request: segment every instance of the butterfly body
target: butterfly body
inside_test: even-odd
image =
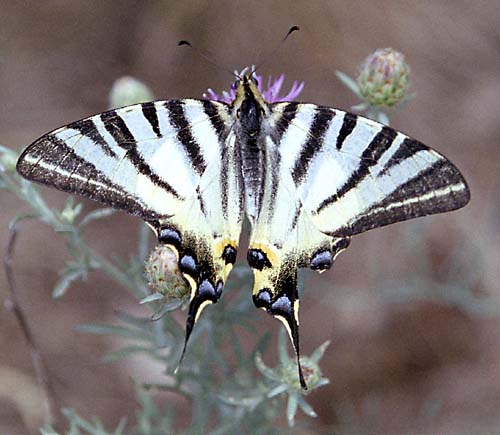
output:
[[[186,328],[186,343],[203,309],[220,298],[236,256],[244,215],[248,217],[251,227],[247,260],[254,273],[253,302],[285,324],[296,352],[301,383],[305,387],[299,356],[297,269],[308,267],[321,273],[330,268],[336,256],[347,247],[351,236],[373,228],[416,217],[460,208],[469,201],[469,190],[459,171],[444,157],[421,143],[377,122],[332,108],[305,103],[269,103],[265,101],[251,75],[244,75],[236,86],[236,97],[231,104],[214,101],[189,99],[150,102],[109,111],[68,125],[43,136],[26,149],[19,159],[17,169],[26,178],[72,193],[76,193],[140,216],[154,229],[160,243],[168,245],[176,253],[180,271],[192,289]]]

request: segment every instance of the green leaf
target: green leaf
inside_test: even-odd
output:
[[[257,353],[255,357],[255,364],[258,370],[266,377],[273,380],[277,381],[281,380],[280,379],[276,371],[266,366],[262,359],[261,353]]]
[[[138,255],[138,260],[142,265],[147,259],[149,248],[149,244],[150,234],[152,233],[151,229],[148,225],[143,222],[140,222],[139,231]]]
[[[288,400],[286,414],[289,427],[293,427],[295,422],[295,415],[297,411],[298,405],[298,398],[299,396],[295,394],[291,394]]]
[[[298,404],[300,408],[304,413],[310,417],[316,418],[317,416],[316,412],[314,410],[311,406],[310,403],[309,405],[301,395],[298,399]]]
[[[154,314],[151,318],[152,321],[157,321],[159,320],[167,313],[178,309],[183,305],[184,301],[179,299],[177,299],[170,302],[166,303],[156,312]]]
[[[349,89],[357,96],[360,98],[362,98],[357,82],[346,74],[340,71],[336,71],[335,73],[338,79]]]
[[[390,124],[390,120],[388,116],[385,112],[381,111],[380,110],[377,114],[376,120],[379,122],[388,126]]]
[[[367,110],[369,107],[370,106],[366,103],[361,103],[351,106],[351,110],[354,112],[361,112]]]
[[[112,208],[100,208],[89,213],[84,217],[78,225],[78,227],[82,228],[94,221],[100,219],[106,218],[112,215],[116,212],[116,209]]]
[[[54,287],[52,292],[52,296],[55,300],[63,296],[73,282],[82,278],[86,278],[87,270],[79,268],[81,269],[75,269],[64,272],[62,276],[58,281]]]
[[[310,357],[311,361],[312,361],[317,364],[323,356],[326,350],[330,344],[331,342],[328,340],[314,350]]]
[[[267,397],[270,398],[274,397],[287,391],[289,387],[287,384],[282,384],[272,389],[268,392]]]
[[[85,324],[83,325],[79,325],[75,328],[78,332],[82,332],[87,333],[98,335],[115,335],[127,338],[139,339],[140,340],[151,341],[152,337],[150,331],[138,330],[133,330],[129,328],[121,326],[105,324]]]
[[[151,352],[151,348],[149,347],[138,345],[130,345],[132,346],[127,346],[111,352],[107,353],[104,358],[104,362],[109,363],[116,362],[128,357],[134,354],[138,353]]]
[[[117,427],[113,433],[112,435],[123,435],[127,422],[127,418],[125,417],[123,417],[120,421]]]
[[[138,302],[141,304],[143,304],[160,300],[164,299],[165,296],[163,294],[156,292],[145,297]]]
[[[285,328],[280,328],[280,330],[278,336],[278,354],[281,365],[286,365],[288,362],[290,358],[287,347],[288,343],[288,338],[284,329]]]

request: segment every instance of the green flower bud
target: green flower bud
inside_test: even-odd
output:
[[[379,49],[367,57],[360,67],[360,72],[357,81],[361,95],[370,106],[377,106],[392,107],[403,101],[407,95],[409,83],[409,66],[405,63],[403,54],[391,48]]]
[[[152,91],[142,82],[130,76],[125,76],[115,81],[110,92],[110,105],[112,108],[125,106],[150,101],[154,99]]]
[[[145,276],[152,292],[163,295],[166,303],[176,299],[181,300],[187,300],[190,295],[190,288],[185,282],[179,271],[177,257],[172,249],[165,245],[158,245],[152,252],[145,265]]]

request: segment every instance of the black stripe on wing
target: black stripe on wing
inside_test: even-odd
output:
[[[212,126],[215,130],[220,143],[222,144],[226,141],[229,131],[229,130],[220,115],[218,108],[211,101],[207,100],[201,100],[203,106],[203,110],[209,119]],[[223,104],[222,102],[218,104]]]
[[[276,123],[275,130],[276,132],[273,138],[274,143],[279,144],[282,138],[285,134],[296,115],[299,103],[295,102],[289,102],[283,109],[281,113],[279,118]],[[281,105],[284,103],[279,103],[277,104]]]
[[[126,150],[126,154],[124,158],[128,158],[135,167],[137,171],[146,176],[156,185],[167,191],[177,199],[182,199],[182,196],[168,183],[164,180],[156,173],[152,171],[150,167],[137,150],[137,141],[127,126],[123,118],[119,116],[115,110],[112,110],[99,115],[107,131],[112,135],[118,146]]]
[[[321,149],[323,144],[323,140],[331,121],[335,115],[334,110],[320,110],[322,109],[316,111],[309,131],[308,138],[302,147],[301,151],[296,159],[294,167],[292,171],[292,177],[296,185],[300,183],[308,171],[309,167],[315,156]]]
[[[470,199],[470,192],[460,172],[446,159],[442,158],[420,172],[383,199],[369,208],[354,219],[344,227],[331,234],[336,236],[351,235],[363,232],[371,229],[406,220],[427,215],[456,210],[466,205]],[[439,192],[445,188],[449,188],[447,192]]]
[[[418,141],[412,138],[406,137],[401,144],[396,152],[395,152],[384,166],[383,170],[380,172],[379,176],[386,175],[387,171],[401,162],[406,159],[412,157],[417,153],[421,151],[430,151],[429,147]]]
[[[142,113],[144,117],[149,123],[154,132],[158,138],[162,136],[160,129],[157,111],[156,106],[154,102],[148,102],[141,105],[142,109]]]
[[[377,164],[379,159],[385,151],[389,149],[398,133],[389,127],[383,126],[381,130],[377,133],[370,143],[361,154],[358,167],[349,177],[342,187],[335,193],[324,200],[319,206],[316,211],[317,214],[322,210],[340,199],[348,192],[356,187],[365,177],[369,175],[371,167]]]
[[[106,155],[111,156],[109,157],[117,158],[117,156],[103,137],[98,130],[93,120],[91,119],[84,119],[72,123],[67,126],[68,128],[73,129],[79,132],[82,136],[86,136],[94,143],[99,145]]]
[[[91,163],[79,156],[68,146],[63,141],[52,134],[48,134],[37,141],[27,148],[20,157],[17,164],[17,171],[24,177],[30,180],[50,186],[69,193],[78,194],[111,206],[124,209],[131,213],[147,219],[156,219],[166,216],[161,216],[149,209],[136,197],[115,184],[109,179]],[[32,161],[38,160],[37,164],[25,161],[28,155]]]
[[[101,114],[100,118],[103,123],[105,128],[110,134],[121,148],[128,150],[136,147],[136,140],[123,119],[117,114],[116,110],[111,110]]]
[[[340,150],[344,142],[354,129],[356,125],[357,121],[357,115],[346,112],[344,115],[343,122],[341,128],[337,137],[336,146],[337,150]]]
[[[299,103],[295,102],[288,102],[283,108],[283,110],[278,112],[279,117],[278,118],[275,125],[275,129],[273,130],[272,139],[276,145],[280,145],[282,137],[285,135],[296,116]],[[281,154],[277,153],[271,164],[272,180],[270,196],[272,203],[276,202],[280,181],[279,170],[281,162]],[[271,207],[268,216],[268,222],[272,221],[276,207]],[[284,103],[278,103],[279,107]]]
[[[184,102],[180,100],[172,100],[164,102],[169,115],[170,122],[177,132],[177,138],[184,148],[192,166],[199,175],[203,174],[206,168],[206,163],[200,150],[200,146],[194,137],[192,132],[190,123],[186,116],[184,108]]]
[[[218,140],[220,144],[220,151],[221,171],[220,175],[221,191],[222,196],[221,201],[223,215],[227,220],[228,214],[228,195],[229,187],[228,182],[229,160],[228,149],[225,143],[229,134],[229,130],[221,117],[219,110],[215,104],[208,100],[202,100],[203,111],[210,121],[211,124],[217,135]]]

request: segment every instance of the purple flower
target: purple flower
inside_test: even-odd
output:
[[[303,82],[294,81],[291,89],[287,95],[283,96],[278,96],[286,76],[282,73],[278,78],[273,80],[272,76],[269,76],[266,89],[264,85],[263,77],[255,73],[251,73],[257,82],[257,86],[264,99],[269,103],[292,101],[298,96],[303,89],[305,83]],[[219,95],[210,88],[203,94],[203,98],[223,102],[230,104],[236,98],[236,88],[234,82],[228,91],[222,91],[222,95]],[[246,67],[241,72],[235,71],[236,76],[242,77],[250,68]]]

